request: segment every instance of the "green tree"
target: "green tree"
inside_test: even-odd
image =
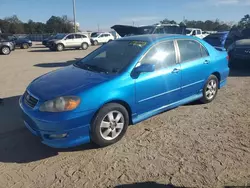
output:
[[[173,20],[165,19],[159,22],[162,24],[177,24],[177,22]]]
[[[242,29],[246,28],[250,28],[250,15],[249,14],[245,15],[240,21],[239,20],[238,27]]]

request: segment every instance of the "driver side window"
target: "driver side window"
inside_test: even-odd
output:
[[[74,35],[72,34],[73,35],[68,35],[66,39],[74,39]]]
[[[155,69],[157,70],[168,67],[172,65],[176,64],[176,56],[175,49],[173,41],[166,41],[168,42],[163,42],[159,44],[156,45],[150,49],[139,63],[139,65],[138,66],[142,64],[153,64],[155,65]]]

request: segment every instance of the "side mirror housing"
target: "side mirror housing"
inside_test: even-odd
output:
[[[134,69],[135,72],[137,73],[150,72],[154,72],[155,70],[155,65],[153,64],[143,64],[139,66]]]

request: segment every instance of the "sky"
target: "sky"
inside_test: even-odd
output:
[[[208,20],[206,19],[214,20],[218,18],[223,21],[233,21],[237,22],[246,14],[250,14],[250,0],[122,0],[75,0],[76,4],[76,21],[79,23],[82,30],[97,30],[99,24],[100,30],[107,30],[112,26],[116,24],[137,25],[144,25],[157,23],[165,18],[178,21],[182,21],[184,17],[189,20]],[[45,22],[53,15],[58,16],[66,15],[70,18],[73,18],[73,13],[72,0],[0,0],[0,19],[10,16],[17,15],[23,22],[27,22],[30,18],[34,21]]]

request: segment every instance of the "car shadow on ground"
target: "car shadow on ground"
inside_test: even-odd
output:
[[[154,182],[139,182],[141,183],[127,184],[115,186],[115,188],[186,188],[184,187],[179,187],[169,184],[161,184]]]
[[[57,149],[51,148],[42,144],[38,137],[32,135],[27,129],[24,125],[21,115],[21,110],[18,103],[20,96],[15,96],[3,99],[3,104],[0,105],[0,121],[1,119],[0,126],[0,162],[7,163],[27,163],[44,159],[58,155],[59,152],[70,152],[95,149],[97,146],[93,144],[87,144],[77,147],[69,149]]]
[[[62,62],[46,63],[41,63],[33,65],[36,67],[48,68],[59,67],[63,67],[71,65],[77,61],[81,59],[82,58],[75,58],[75,60],[73,60]]]
[[[81,49],[80,50],[76,49],[65,49],[62,51],[53,51],[48,48],[39,47],[38,49],[31,50],[33,49],[31,48],[32,49],[27,52],[44,52],[42,53],[47,52],[61,53],[65,51],[80,51]]]

